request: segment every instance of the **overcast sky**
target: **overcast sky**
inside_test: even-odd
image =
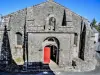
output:
[[[91,21],[94,17],[99,23],[100,21],[100,0],[54,0],[57,2],[66,7],[70,9],[74,12],[90,20],[88,21]],[[45,2],[47,0],[0,0],[0,14],[7,15],[8,14],[24,8],[27,7],[35,5],[41,3],[41,2]]]

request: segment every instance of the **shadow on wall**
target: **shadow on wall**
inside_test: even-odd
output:
[[[85,39],[86,35],[86,26],[85,24],[82,31],[82,26],[81,24],[81,29],[80,40],[79,53],[79,58],[83,60],[84,60],[84,55],[85,45],[85,41],[86,37]]]
[[[55,75],[51,69],[50,68],[48,64],[44,64],[41,62],[27,62],[29,63],[25,63],[21,69],[24,73],[27,73],[32,74],[30,73],[38,75],[44,75],[44,72],[48,72],[47,73],[46,75]]]
[[[30,73],[40,75],[44,75],[44,73],[42,73],[46,71],[48,75],[55,75],[51,69],[50,69],[49,65],[45,64],[44,64],[41,62],[27,62],[23,64],[25,65],[17,65],[12,58],[11,50],[10,45],[10,43],[8,35],[7,27],[5,25],[3,36],[2,44],[1,48],[0,63],[0,72],[8,72],[6,73],[10,72],[11,74],[11,72],[16,73],[14,72],[19,73],[23,73],[27,74],[25,73],[32,74]]]
[[[17,69],[17,66],[13,59],[12,58],[10,44],[8,34],[7,27],[5,25],[3,36],[1,48],[0,62],[0,71],[9,71],[13,70],[11,71],[15,70],[14,67],[15,69],[15,65]]]

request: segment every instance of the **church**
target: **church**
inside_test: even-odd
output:
[[[66,71],[71,69],[71,71],[89,71],[94,70],[97,62],[95,57],[95,53],[94,34],[92,28],[91,30],[90,22],[85,18],[73,12],[69,9],[57,3],[53,0],[47,0],[47,1],[21,10],[17,11],[2,17],[2,22],[0,26],[0,46],[2,46],[2,43],[4,31],[5,27],[4,29],[5,24],[7,29],[9,39],[9,43],[11,51],[12,58],[18,65],[22,65],[26,62],[41,62],[45,64],[52,64],[51,62],[55,63],[59,68],[64,68],[65,72]]]

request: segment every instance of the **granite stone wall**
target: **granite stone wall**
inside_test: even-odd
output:
[[[68,66],[72,67],[72,61],[74,60],[76,64],[76,68],[74,69],[82,71],[91,70],[95,68],[96,62],[94,55],[95,55],[94,44],[93,36],[92,36],[94,33],[92,31],[91,27],[90,27],[87,19],[83,18],[83,17],[78,15],[67,8],[55,2],[51,1],[47,1],[47,2],[42,3],[38,5],[32,6],[18,11],[10,14],[6,16],[3,17],[6,18],[6,21],[9,32],[9,37],[11,49],[13,59],[15,60],[17,64],[22,64],[23,62],[23,57],[22,59],[23,53],[23,44],[20,46],[17,45],[17,39],[16,33],[19,32],[22,34],[22,40],[24,43],[24,25],[26,25],[26,31],[28,34],[28,56],[29,62],[42,62],[43,60],[43,48],[42,44],[44,39],[51,36],[55,37],[59,40],[60,44],[59,55],[59,66],[64,67],[68,67]],[[84,55],[85,60],[82,60],[78,57],[79,51],[80,38],[81,30],[81,24],[83,28],[82,21],[86,26],[86,35]],[[52,17],[54,17],[56,22],[55,23],[55,30],[48,29],[50,28],[49,21],[49,19]],[[78,46],[74,45],[74,35],[76,32],[78,36],[77,41],[77,45]],[[63,18],[66,17],[66,26],[62,26]],[[21,63],[16,61],[19,57],[22,60]],[[0,36],[2,37],[2,31],[0,31]],[[0,42],[2,39],[2,38],[0,38]],[[3,30],[2,27],[1,30]],[[88,68],[87,66],[88,64]],[[86,67],[83,67],[84,66]]]

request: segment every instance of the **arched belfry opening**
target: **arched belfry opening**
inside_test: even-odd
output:
[[[80,30],[82,30],[80,36],[80,43],[79,54],[79,58],[83,60],[84,60],[84,55],[85,45],[86,33],[86,25],[84,24],[83,28]]]
[[[49,26],[50,26],[49,30],[55,31],[56,19],[54,17],[50,17],[49,20]]]
[[[59,51],[60,45],[59,40],[55,37],[46,37],[48,38],[44,39],[43,43],[42,46],[43,44],[43,49],[46,47],[50,48],[50,60],[51,60],[57,64],[59,64]]]

